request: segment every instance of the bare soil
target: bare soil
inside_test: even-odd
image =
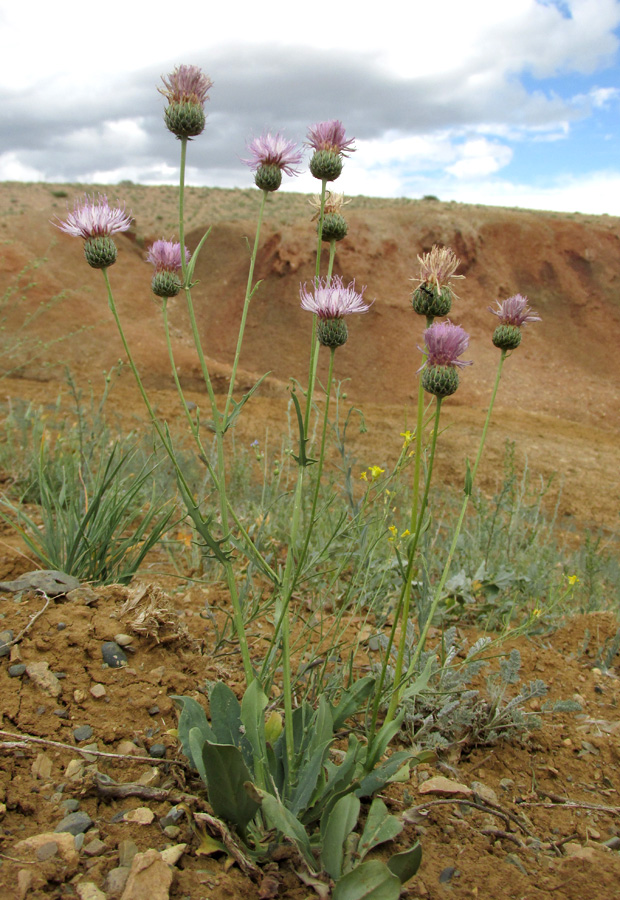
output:
[[[45,602],[35,594],[0,594],[0,628],[25,633],[0,664],[0,899],[99,897],[88,882],[115,900],[107,878],[131,840],[140,851],[188,844],[174,869],[170,898],[288,897],[301,900],[313,894],[295,875],[296,859],[281,861],[263,882],[253,880],[222,857],[197,855],[199,840],[186,814],[165,834],[160,820],[188,793],[188,810],[204,806],[199,785],[184,765],[173,733],[177,718],[170,694],[190,694],[205,702],[205,682],[219,677],[241,691],[242,672],[235,653],[214,657],[204,601],[225,608],[228,598],[217,583],[183,588],[165,572],[166,558],[155,553],[131,587],[88,588],[51,602],[34,621]],[[369,314],[350,323],[350,340],[337,356],[337,377],[347,380],[348,400],[363,408],[369,431],[354,438],[360,468],[394,461],[402,443],[400,432],[413,424],[421,324],[409,307],[410,279],[417,274],[416,256],[436,243],[452,246],[464,262],[452,318],[470,331],[472,368],[464,372],[458,393],[443,405],[448,428],[439,445],[438,478],[462,485],[466,455],[474,452],[498,363],[487,306],[516,292],[526,293],[544,321],[526,328],[522,345],[506,363],[480,479],[483,490],[493,490],[501,477],[505,440],[512,440],[535,474],[561,482],[560,526],[573,543],[589,528],[614,538],[619,508],[620,328],[620,220],[414,201],[386,202],[357,198],[348,215],[349,235],[338,248],[335,271],[364,285],[374,304]],[[617,666],[603,673],[596,665],[596,651],[618,631],[615,614],[576,615],[551,635],[518,640],[524,679],[543,678],[552,700],[578,696],[583,712],[546,716],[541,730],[524,739],[454,754],[414,769],[410,784],[394,786],[384,794],[395,812],[409,811],[399,847],[421,838],[424,856],[408,895],[427,898],[613,898],[620,878],[620,726]],[[99,392],[103,376],[124,354],[107,307],[102,278],[83,263],[80,242],[54,231],[48,220],[66,212],[60,186],[1,184],[0,197],[0,297],[30,261],[45,257],[22,301],[5,307],[5,334],[16,334],[23,317],[64,289],[67,295],[33,322],[30,332],[46,344],[38,358],[31,346],[18,372],[2,381],[3,405],[24,399],[45,406],[61,395],[69,408],[63,366],[69,365],[79,384]],[[235,436],[241,442],[283,433],[290,375],[305,383],[310,322],[298,303],[299,283],[312,278],[314,241],[304,197],[274,197],[266,219],[256,270],[262,284],[252,303],[237,390],[242,394],[266,370],[272,374],[245,409]],[[199,324],[217,387],[224,388],[230,371],[247,274],[246,235],[252,240],[256,193],[192,189],[187,200],[191,248],[211,222],[214,226],[196,271]],[[175,208],[172,188],[118,188],[136,216],[135,232],[118,238],[119,258],[110,275],[128,336],[159,414],[174,426],[181,420],[145,255],[151,240],[174,235]],[[66,812],[61,803],[74,798],[94,822],[76,859],[14,848],[24,838],[53,831]],[[206,406],[183,304],[171,303],[177,368],[189,399]],[[491,790],[478,809],[419,789],[435,774]],[[127,370],[112,391],[110,404],[131,428],[145,424],[144,410]],[[0,581],[36,567],[11,535],[3,533]],[[162,619],[145,634],[125,607],[134,590],[158,601]],[[129,666],[113,670],[102,665],[101,644],[120,632],[130,635]],[[9,677],[9,666],[45,662],[60,679],[51,693],[27,675]],[[120,784],[142,783],[143,797],[104,795],[97,772]],[[131,811],[147,807],[154,815],[152,822],[132,821]],[[74,729],[90,725],[93,737],[77,742]],[[165,760],[148,757],[151,746],[165,744]],[[95,744],[99,754],[83,759],[77,748]]]

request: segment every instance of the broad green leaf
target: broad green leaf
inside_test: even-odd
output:
[[[375,677],[369,675],[356,682],[348,689],[342,693],[340,701],[338,705],[332,709],[333,717],[333,729],[336,731],[343,726],[347,719],[359,712],[365,702],[372,693],[376,682]]]
[[[278,798],[264,791],[258,790],[262,802],[261,807],[268,824],[279,831],[286,837],[294,842],[311,872],[317,873],[317,864],[312,852],[308,836],[302,824],[282,803]]]
[[[202,755],[207,778],[209,801],[216,816],[234,824],[243,836],[247,825],[252,819],[260,807],[258,803],[250,797],[244,786],[245,782],[251,782],[252,778],[239,748],[231,745],[222,745],[206,741],[204,745]]]
[[[363,859],[372,848],[380,844],[393,839],[402,831],[403,825],[396,817],[390,814],[384,802],[378,796],[372,802],[358,848],[359,859]]]
[[[412,848],[394,855],[388,860],[387,865],[391,872],[399,878],[401,884],[404,884],[416,874],[421,863],[422,857],[422,848],[420,843],[416,843]]]
[[[232,744],[239,747],[241,735],[241,708],[236,696],[229,686],[218,680],[213,687],[209,696],[211,726],[215,736],[215,743],[222,744]]]
[[[328,815],[323,817],[321,821],[322,848],[321,853],[321,860],[323,867],[335,881],[341,876],[345,841],[348,836],[354,829],[357,823],[360,809],[360,801],[352,794],[348,794],[338,801]]]
[[[365,861],[337,881],[332,893],[332,900],[398,900],[401,888],[401,881],[388,868],[385,864],[377,860]]]
[[[191,752],[189,744],[189,733],[192,728],[198,728],[203,741],[208,740],[215,741],[215,735],[208,722],[202,706],[194,698],[175,695],[170,697],[181,710],[178,725],[178,736],[181,743],[183,752],[188,758],[194,767],[198,768],[196,762]]]

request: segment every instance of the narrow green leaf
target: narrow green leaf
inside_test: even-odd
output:
[[[324,760],[333,741],[331,736],[323,745],[316,748],[312,756],[303,764],[298,774],[298,783],[287,805],[294,815],[298,815],[312,805],[314,801],[314,794],[322,769]]]
[[[332,894],[332,900],[398,900],[401,888],[401,881],[388,868],[385,864],[377,860],[365,861],[337,881]]]
[[[323,867],[335,881],[342,875],[342,869],[345,841],[357,824],[360,808],[360,801],[352,794],[348,794],[340,799],[329,813],[321,821],[321,833],[322,839],[321,862]]]
[[[339,704],[332,709],[333,717],[333,728],[335,732],[342,727],[348,718],[358,713],[368,698],[372,693],[376,682],[376,678],[369,675],[356,682],[348,689],[343,691]]]
[[[227,417],[226,421],[223,425],[223,433],[235,425],[236,421],[240,414],[244,405],[252,396],[264,380],[271,373],[267,372],[261,377],[247,393],[243,395],[240,401],[232,401],[233,410]]]
[[[416,874],[421,863],[422,857],[422,848],[420,843],[416,843],[412,848],[394,855],[388,860],[387,865],[391,872],[399,878],[401,884],[404,884]]]
[[[382,789],[386,783],[390,782],[394,776],[398,773],[404,763],[413,757],[412,751],[399,751],[394,753],[384,762],[378,766],[361,780],[360,786],[356,793],[357,797],[367,797],[372,796],[378,791]]]
[[[261,807],[268,824],[279,831],[285,836],[294,842],[311,872],[317,873],[317,864],[312,852],[308,836],[302,824],[282,803],[278,798],[264,791],[257,790],[262,800]]]
[[[402,831],[403,825],[396,817],[390,814],[385,804],[380,798],[376,797],[372,802],[358,848],[359,859],[363,859],[372,848],[380,844],[393,839]]]
[[[308,440],[305,436],[304,422],[298,398],[294,390],[292,390],[291,395],[295,408],[298,422],[299,438],[299,453],[296,457],[293,453],[293,457],[300,467],[305,467],[317,462],[317,460],[306,455],[306,445]]]
[[[193,253],[187,268],[187,277],[188,285],[191,285],[195,268],[199,254],[211,230],[212,225],[204,235]]]

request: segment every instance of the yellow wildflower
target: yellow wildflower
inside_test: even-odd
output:
[[[574,586],[574,585],[579,583],[579,579],[577,575],[569,575],[568,578],[569,585]]]
[[[400,433],[400,436],[404,438],[404,447],[407,447],[415,438],[414,434],[409,430],[404,431],[406,432]]]
[[[363,471],[359,476],[361,480],[367,481],[367,475],[366,471]]]
[[[380,467],[376,465],[367,467],[370,472],[373,480],[377,479],[380,475],[386,471]]]
[[[407,529],[401,534],[401,538],[403,538],[410,535],[410,533],[411,533],[409,529]]]

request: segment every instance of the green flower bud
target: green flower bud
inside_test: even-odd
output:
[[[278,190],[282,182],[282,171],[280,167],[276,165],[263,164],[257,170],[255,174],[255,185],[262,190],[270,192]]]
[[[521,342],[522,336],[520,328],[515,325],[504,324],[498,326],[495,330],[492,337],[492,341],[495,346],[502,350],[513,350],[517,348]]]
[[[332,150],[318,150],[313,155],[310,162],[310,170],[312,175],[318,179],[322,180],[331,181],[336,180],[342,172],[343,164],[342,156],[339,153]]]
[[[451,310],[453,294],[449,286],[443,286],[439,292],[436,286],[429,284],[422,284],[413,292],[412,299],[412,305],[415,312],[426,317],[445,317]]]
[[[333,240],[338,241],[342,240],[347,235],[348,227],[346,221],[343,216],[337,213],[326,213],[323,220],[322,236],[322,240],[329,242]],[[319,227],[317,223],[317,232]]]
[[[199,103],[188,101],[171,103],[165,110],[164,117],[167,128],[180,139],[185,138],[191,138],[200,135],[204,129],[206,122],[206,118],[203,106]]]
[[[457,370],[454,366],[428,365],[422,370],[422,385],[425,391],[441,398],[449,396],[457,391],[459,384],[459,376]]]
[[[179,277],[172,271],[161,270],[155,273],[152,280],[151,287],[153,293],[157,296],[167,298],[171,298],[178,295],[182,287]]]
[[[318,318],[317,335],[320,344],[331,349],[337,348],[345,344],[348,338],[348,330],[347,325],[343,318]]]
[[[104,269],[114,264],[117,258],[117,249],[112,239],[106,235],[91,237],[85,241],[84,248],[84,253],[86,260],[90,266],[96,269]]]

